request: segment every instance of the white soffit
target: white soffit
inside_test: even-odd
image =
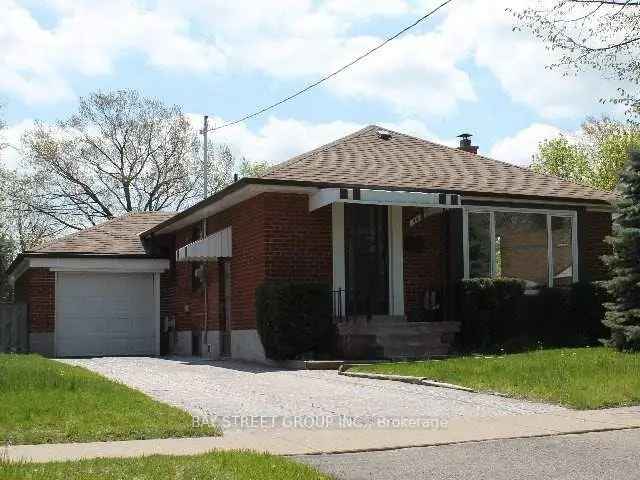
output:
[[[9,277],[9,281],[13,284],[30,268],[45,268],[55,272],[93,272],[98,273],[102,272],[109,273],[161,273],[169,269],[171,263],[166,259],[144,258],[129,258],[109,257],[101,258],[89,257],[85,258],[79,257],[68,258],[58,257],[26,257]]]
[[[212,203],[203,206],[197,209],[190,214],[176,221],[154,233],[154,235],[160,235],[176,231],[223,211],[260,194],[272,192],[302,194],[311,195],[319,190],[314,187],[305,187],[278,185],[271,185],[249,184],[227,195]]]
[[[387,205],[404,206],[427,207],[439,207],[459,208],[461,205],[461,198],[459,194],[437,193],[431,193],[404,191],[394,191],[367,189],[352,189],[329,188],[322,189],[309,197],[309,210],[312,211],[333,203],[353,203]]]
[[[176,252],[176,260],[183,262],[194,262],[212,260],[223,257],[232,257],[232,227],[228,227],[210,235],[205,238],[189,244],[180,248]]]

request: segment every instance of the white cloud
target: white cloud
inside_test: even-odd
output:
[[[471,79],[468,74],[456,66],[451,47],[441,42],[438,34],[425,34],[423,35],[409,35],[396,41],[395,44],[383,49],[330,82],[327,87],[340,95],[355,98],[360,98],[372,101],[384,101],[401,114],[408,115],[427,113],[434,116],[450,114],[460,102],[477,100]],[[370,39],[369,46],[375,45],[380,39]],[[427,56],[415,52],[430,52]]]
[[[22,156],[20,152],[21,144],[21,138],[26,129],[34,127],[34,121],[31,119],[25,119],[17,123],[8,126],[0,132],[0,144],[7,145],[0,153],[0,166],[7,169],[15,169],[20,167]]]
[[[537,152],[538,146],[542,141],[555,137],[564,132],[560,128],[548,124],[534,123],[528,127],[519,131],[512,136],[504,138],[495,143],[488,154],[489,157],[508,162],[517,165],[526,167],[531,164],[533,155]]]
[[[228,144],[236,155],[245,157],[252,162],[265,162],[272,165],[285,161],[292,157],[303,153],[356,131],[366,126],[355,122],[335,121],[320,123],[313,123],[292,118],[282,119],[271,115],[261,127],[254,131],[250,130],[245,124],[238,124],[213,133],[211,138],[215,143]],[[380,126],[393,130],[413,135],[447,145],[455,145],[457,141],[450,139],[444,140],[437,137],[423,122],[413,119],[407,119],[399,122],[381,122]],[[195,114],[188,115],[195,128],[202,128],[202,116]],[[226,122],[220,118],[209,118],[211,128]]]
[[[545,118],[579,117],[603,108],[598,104],[599,98],[609,98],[616,86],[593,72],[585,72],[576,77],[564,76],[562,71],[545,68],[557,60],[557,54],[546,49],[545,44],[535,39],[530,32],[513,32],[516,21],[512,14],[506,11],[507,7],[519,9],[531,5],[540,5],[539,0],[520,0],[516,3],[511,0],[472,0],[463,4],[453,4],[439,30],[447,41],[457,43],[460,53],[456,65],[472,59],[476,64],[489,70],[495,77],[504,91],[515,101],[529,107]]]
[[[314,124],[309,122],[292,119],[282,119],[272,116],[259,128],[255,132],[250,130],[245,124],[238,124],[213,133],[211,138],[215,143],[228,144],[236,155],[245,157],[252,162],[266,162],[270,164],[276,164],[353,132],[364,126],[357,123],[338,121]],[[202,121],[200,116],[190,115],[193,124],[200,127]],[[209,120],[211,126],[224,124],[224,119],[214,118]]]
[[[447,115],[461,108],[464,103],[477,101],[477,95],[467,67],[474,65],[486,68],[495,78],[496,84],[514,101],[530,108],[544,118],[573,118],[604,109],[597,100],[609,97],[616,87],[596,73],[586,71],[576,78],[564,76],[560,71],[546,69],[547,65],[555,61],[554,54],[528,32],[513,32],[515,18],[505,9],[535,4],[538,0],[494,0],[469,0],[465,2],[454,3],[410,33],[404,35],[355,66],[325,84],[325,88],[342,97],[373,102],[383,102],[402,115],[427,114],[432,116]],[[357,12],[365,12],[371,17],[378,15],[387,19],[397,18],[400,25],[407,21],[407,10],[416,16],[434,7],[433,2],[427,0],[410,5],[404,2],[390,2],[386,11],[376,1],[370,9],[360,7],[360,0],[341,2],[328,1],[315,7],[307,1],[290,10],[280,23],[265,11],[255,15],[253,26],[265,27],[242,31],[243,43],[234,42],[228,53],[236,66],[259,70],[275,78],[289,78],[315,79],[341,66],[381,41],[383,37],[352,33],[363,30],[350,28],[362,21]],[[222,35],[233,41],[234,35],[223,28]]]
[[[434,7],[432,0],[268,0],[180,0],[114,0],[102,3],[95,0],[53,0],[47,4],[55,19],[53,26],[40,23],[16,0],[0,0],[0,91],[16,95],[31,103],[53,102],[74,96],[69,79],[74,74],[89,76],[113,74],[116,61],[125,54],[139,54],[153,67],[199,73],[225,71],[246,73],[260,72],[276,79],[297,79],[302,85],[337,68],[383,40],[383,34],[367,34],[372,26],[379,33],[378,19],[389,33]],[[446,116],[463,108],[465,103],[479,101],[469,66],[479,66],[488,70],[507,95],[546,118],[577,117],[599,110],[598,98],[611,96],[616,86],[589,72],[572,79],[544,67],[553,61],[552,53],[528,33],[511,31],[516,20],[504,8],[532,4],[538,0],[469,0],[450,4],[438,14],[323,86],[339,97],[387,105],[402,116]]]
[[[53,28],[46,28],[33,17],[28,9],[13,0],[0,0],[0,46],[0,91],[17,95],[29,103],[53,102],[71,97],[73,93],[67,78],[69,74],[74,73],[90,76],[112,73],[115,62],[122,54],[140,52],[145,56],[149,64],[153,66],[200,72],[225,67],[225,56],[212,44],[201,40],[197,41],[190,37],[190,22],[186,19],[167,15],[159,10],[146,10],[133,0],[117,0],[106,2],[96,2],[85,0],[55,2],[50,6],[58,13],[57,22]]]

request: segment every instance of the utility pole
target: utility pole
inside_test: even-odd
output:
[[[211,351],[211,346],[208,341],[208,264],[206,261],[201,265],[204,270],[203,295],[204,315],[202,328],[204,333],[204,340],[200,339],[202,346],[206,345],[208,356]],[[208,155],[208,115],[204,115],[203,122],[203,128],[201,132],[203,136],[203,189],[204,199],[208,198],[208,172],[209,168]],[[202,229],[201,238],[205,239],[207,235],[207,218],[205,217],[202,221]],[[203,353],[200,348],[199,350],[201,355]]]
[[[203,191],[205,200],[208,196],[208,172],[209,168],[208,155],[208,115],[204,115],[203,124],[203,128],[201,132],[203,136],[203,179],[204,187]]]

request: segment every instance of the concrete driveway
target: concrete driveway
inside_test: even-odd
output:
[[[83,359],[64,359],[63,362],[84,367],[142,391],[156,399],[184,409],[193,415],[202,417],[303,418],[319,419],[326,417],[352,418],[361,423],[373,423],[378,419],[401,419],[428,418],[444,420],[467,416],[486,417],[539,413],[557,413],[567,411],[560,407],[480,394],[476,394],[447,389],[394,382],[340,376],[334,371],[298,371],[280,370],[259,365],[232,361],[209,362],[194,358],[106,357]],[[227,422],[223,427],[229,430],[255,427],[255,424]]]

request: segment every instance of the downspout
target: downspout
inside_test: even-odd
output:
[[[202,131],[203,137],[203,189],[204,199],[208,198],[208,169],[209,165],[208,152],[208,117],[206,114],[203,119],[203,127]],[[208,340],[208,262],[208,258],[205,258],[204,269],[204,286],[203,290],[204,300],[204,340],[203,345],[206,345],[208,358],[210,351]],[[202,239],[205,239],[207,235],[207,217],[203,218]]]

